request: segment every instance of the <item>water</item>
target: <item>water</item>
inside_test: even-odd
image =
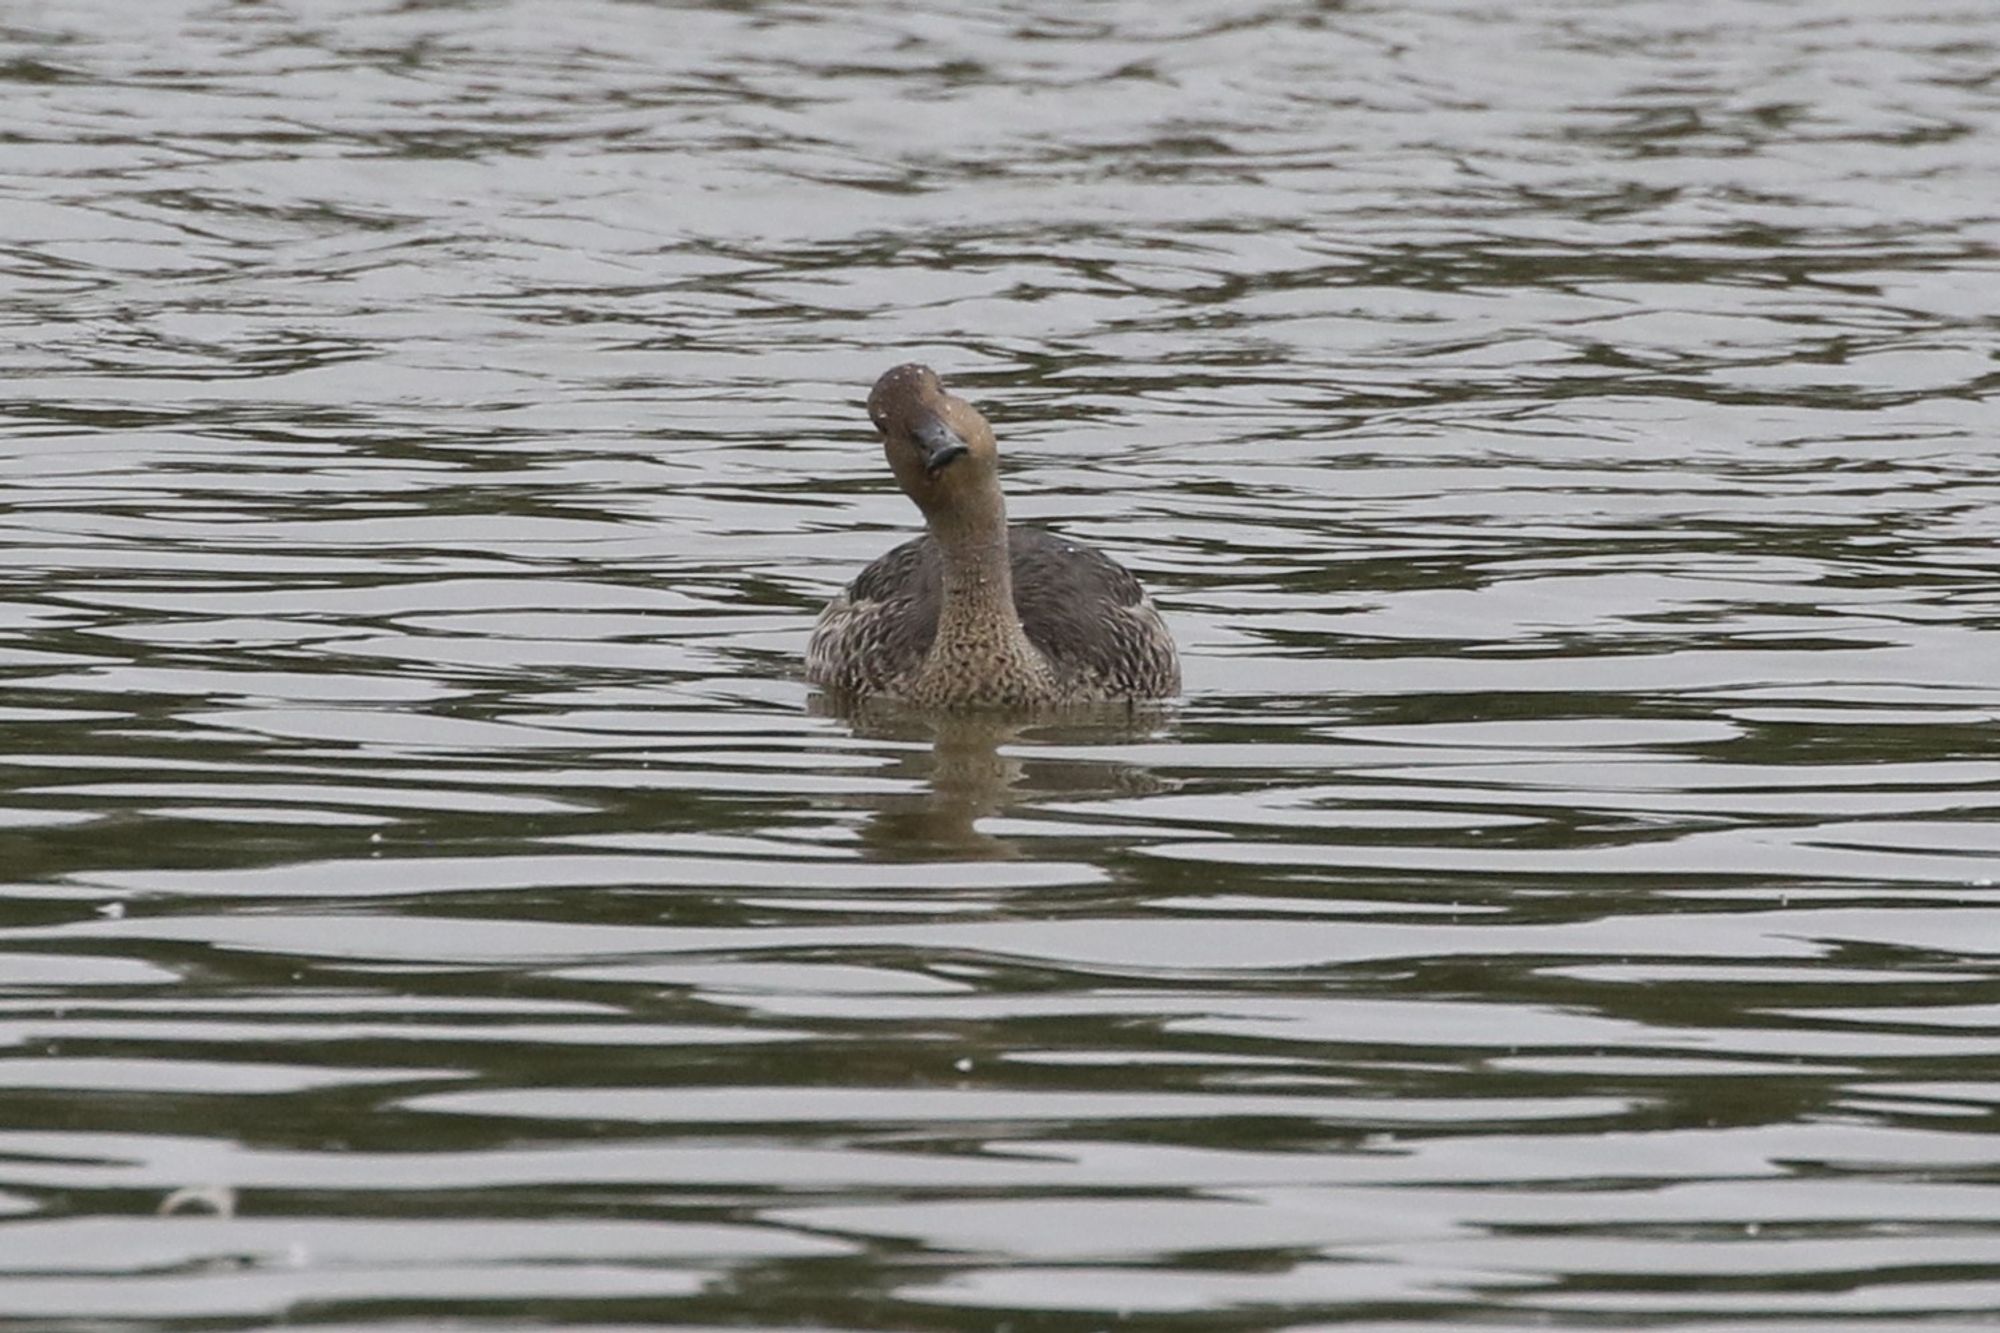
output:
[[[672,1327],[1002,1330],[1557,1327],[1852,1329],[1981,1325],[2000,1304],[2000,455],[1996,455],[1997,15],[1985,4],[1051,5],[215,4],[17,6],[0,36],[6,590],[0,594],[0,1321],[44,1329]],[[796,675],[815,607],[911,526],[858,406],[877,372],[921,357],[989,411],[1006,446],[1013,512],[1109,548],[1151,584],[1184,645],[1189,697],[1167,715],[1062,727],[828,716]]]

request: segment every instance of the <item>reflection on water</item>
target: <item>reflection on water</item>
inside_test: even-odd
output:
[[[1032,855],[1016,838],[997,834],[1010,810],[1066,799],[1089,799],[1165,791],[1172,786],[1141,766],[1121,761],[1124,747],[1170,736],[1174,707],[1160,704],[1087,706],[1040,718],[1000,714],[926,715],[890,701],[869,700],[840,706],[818,694],[809,701],[814,712],[843,718],[860,737],[897,756],[893,772],[909,781],[911,789],[891,797],[869,796],[856,803],[868,813],[860,838],[875,855],[887,858],[944,855],[991,858]],[[1094,746],[1082,755],[1059,754],[1057,745]]]
[[[9,282],[0,544],[0,1312],[39,1328],[336,1326],[969,1328],[1958,1327],[2000,1306],[1993,1121],[2000,1104],[2000,673],[1992,304],[1996,17],[1976,7],[1576,4],[877,9],[840,5],[145,5],[109,0],[16,13],[0,31],[0,261]],[[825,713],[796,674],[812,613],[915,518],[883,473],[858,401],[886,365],[932,361],[996,421],[1015,515],[1103,545],[1152,587],[1184,646],[1188,699],[1155,715],[1031,722]]]

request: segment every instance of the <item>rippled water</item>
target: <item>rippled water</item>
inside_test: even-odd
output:
[[[1015,1330],[1468,1327],[1878,1328],[1978,1324],[2000,1306],[2000,148],[2000,10],[1974,3],[968,5],[127,3],[14,6],[0,31],[0,264],[6,276],[0,688],[0,1319],[53,1328],[645,1326]],[[886,477],[858,401],[888,364],[934,363],[1000,426],[1014,513],[1104,545],[1148,579],[1186,648],[1189,697],[1167,716],[1083,728],[826,716],[796,674],[815,607],[915,520]]]

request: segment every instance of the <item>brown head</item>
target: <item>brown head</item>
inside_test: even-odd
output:
[[[901,487],[920,508],[933,528],[1004,524],[1004,510],[998,483],[998,449],[991,427],[973,406],[949,393],[936,374],[927,367],[912,363],[893,368],[878,379],[868,399],[868,413],[883,438],[885,455]]]

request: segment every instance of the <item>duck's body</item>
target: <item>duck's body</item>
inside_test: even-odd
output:
[[[1004,636],[961,625],[943,648],[943,668],[927,679],[922,670],[936,645],[944,598],[945,562],[936,539],[928,534],[900,545],[870,564],[823,612],[807,652],[808,678],[841,694],[894,696],[920,703],[967,703],[1003,706],[1161,698],[1177,693],[1180,675],[1171,637],[1135,577],[1102,553],[1036,528],[1014,524],[1007,530],[1013,607],[1021,631],[1040,663],[1021,661],[1017,646],[1006,643]]]
[[[845,697],[893,697],[922,707],[1027,709],[1169,697],[1179,691],[1179,664],[1170,633],[1135,577],[1099,551],[1034,528],[1006,525],[991,429],[970,405],[947,394],[932,371],[904,365],[881,377],[869,405],[899,481],[925,514],[928,532],[875,560],[820,616],[807,653],[807,678]]]

